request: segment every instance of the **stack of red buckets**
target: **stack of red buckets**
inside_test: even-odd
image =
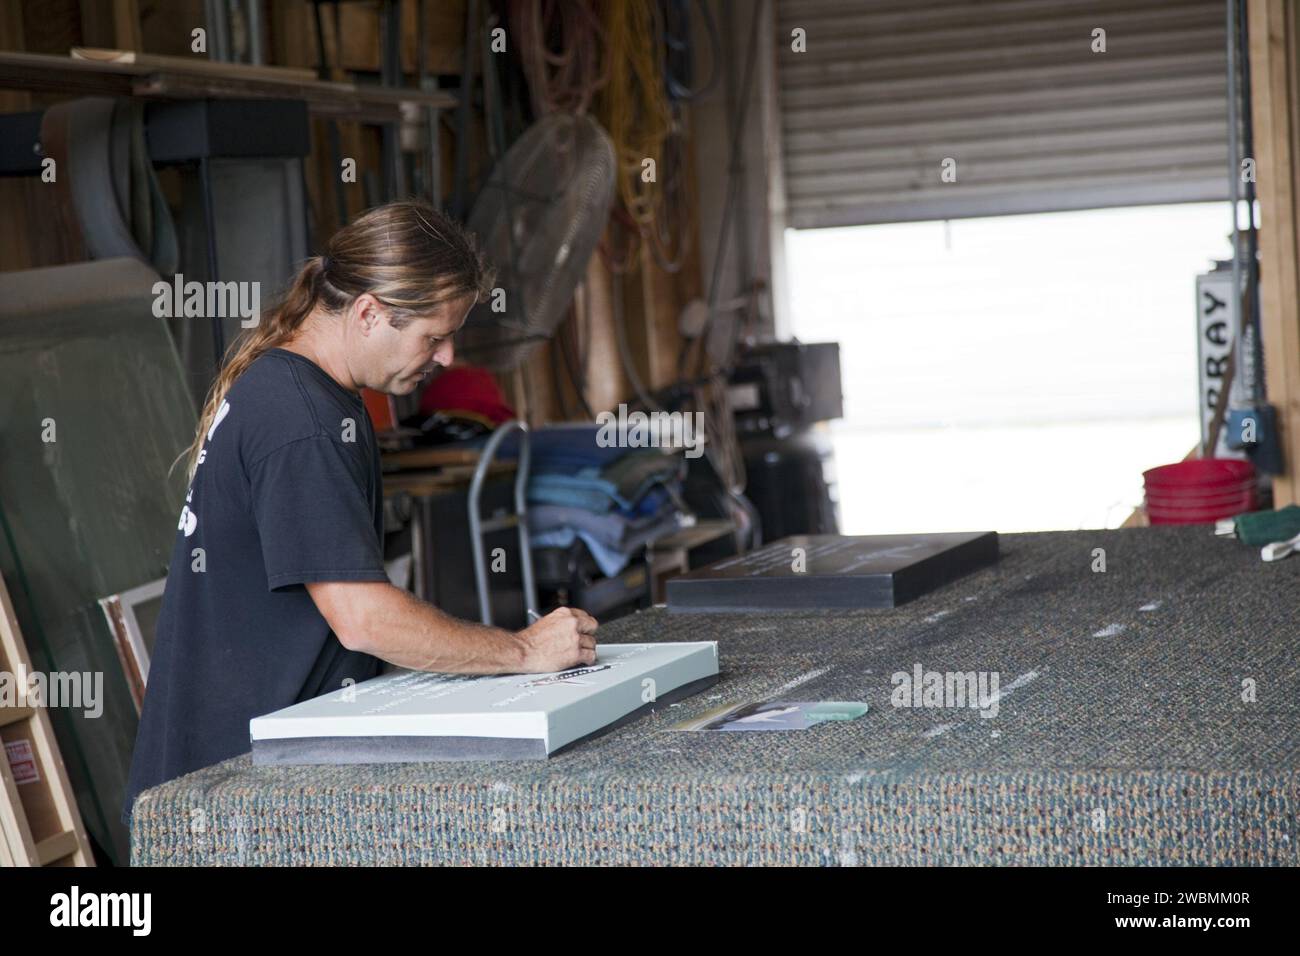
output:
[[[1190,460],[1151,469],[1143,472],[1147,513],[1151,524],[1195,524],[1210,523],[1256,509],[1256,481],[1254,467],[1249,461],[1223,458]]]

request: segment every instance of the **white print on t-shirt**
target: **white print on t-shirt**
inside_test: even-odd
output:
[[[206,437],[210,441],[214,432],[228,414],[230,410],[230,405],[228,401],[223,400],[216,413],[214,419]]]
[[[183,531],[186,537],[190,537],[193,533],[197,526],[197,514],[191,510],[188,503],[192,501],[193,486],[192,484],[186,495],[186,503],[181,513],[177,529]],[[229,401],[223,400],[215,415],[206,437],[210,441],[217,428],[229,413],[231,407]],[[200,453],[197,464],[202,465],[206,458],[206,448],[202,448]]]

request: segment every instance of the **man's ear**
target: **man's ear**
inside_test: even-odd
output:
[[[378,302],[370,293],[363,293],[354,300],[350,313],[350,318],[357,323],[358,329],[363,335],[367,335],[384,321],[382,312]]]

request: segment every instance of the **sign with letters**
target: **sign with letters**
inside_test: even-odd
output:
[[[1216,403],[1228,368],[1236,321],[1234,301],[1232,294],[1232,273],[1230,267],[1198,275],[1196,282],[1199,410],[1202,448],[1207,441]],[[1230,449],[1227,444],[1227,428],[1223,427],[1212,457],[1245,458],[1244,451]],[[1241,382],[1234,379],[1231,388],[1229,407],[1242,405]]]

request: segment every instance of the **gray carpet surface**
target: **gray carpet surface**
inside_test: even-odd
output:
[[[135,864],[624,864],[1087,863],[1295,864],[1300,776],[1300,557],[1265,565],[1253,549],[1198,527],[1003,535],[1001,562],[899,608],[856,612],[678,616],[657,608],[601,627],[604,642],[718,640],[723,679],[708,691],[543,762],[257,767],[244,755],[143,793],[133,813],[132,857]],[[668,726],[718,705],[759,699],[854,700],[870,704],[864,718],[787,733],[680,733]],[[997,673],[1001,695],[991,720],[972,707],[894,707],[892,674],[925,671]],[[1106,571],[1092,570],[1103,548]]]

